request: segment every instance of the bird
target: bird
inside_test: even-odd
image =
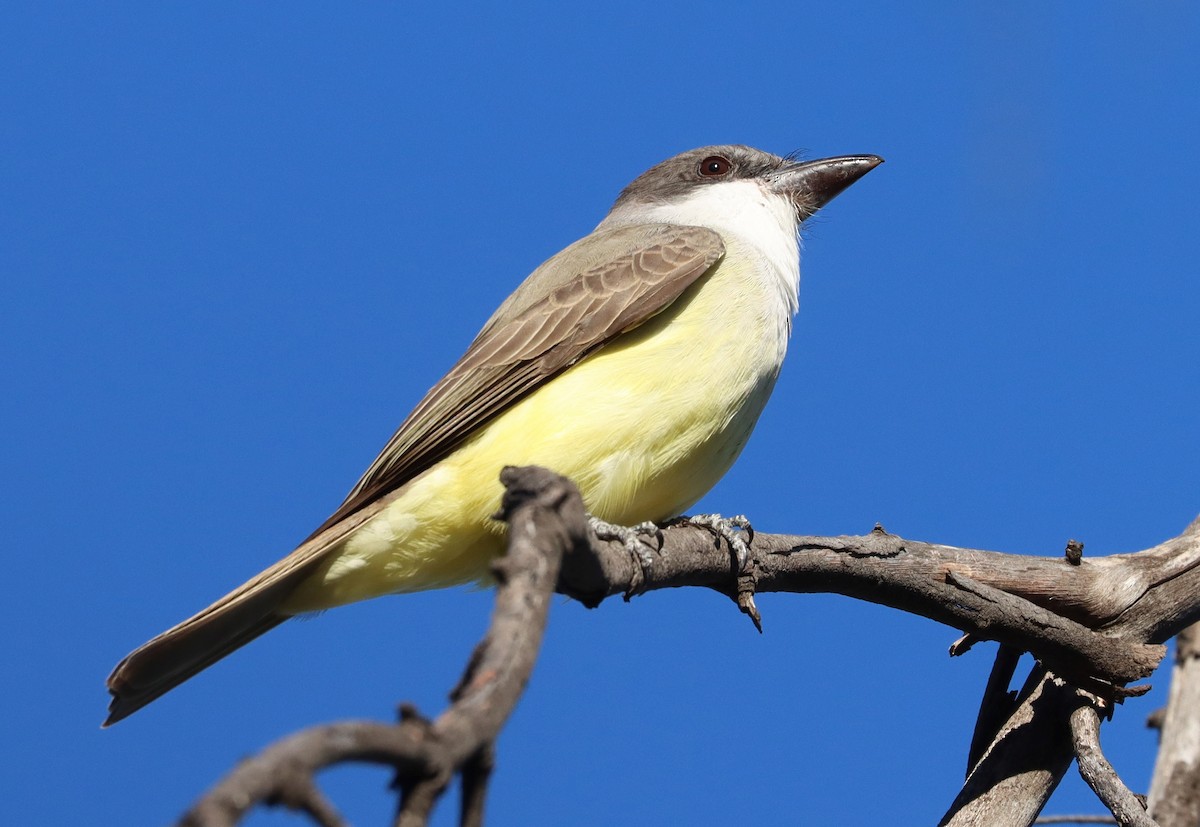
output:
[[[379,596],[488,580],[490,563],[503,551],[505,525],[493,518],[501,499],[500,471],[507,465],[541,465],[574,480],[591,515],[615,526],[659,522],[681,515],[721,478],[741,452],[777,380],[798,306],[800,227],[819,209],[883,161],[877,155],[847,155],[805,161],[740,145],[714,145],[686,151],[655,165],[625,187],[596,229],[538,266],[495,311],[461,357],[417,404],[336,510],[291,553],[196,614],[148,641],[121,660],[106,681],[111,696],[107,728],[289,618]]]

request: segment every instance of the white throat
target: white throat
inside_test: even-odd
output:
[[[653,203],[639,203],[614,209],[597,228],[639,223],[666,223],[705,227],[719,232],[727,245],[741,248],[729,253],[756,258],[759,271],[772,280],[786,313],[788,327],[798,307],[799,274],[799,247],[794,209],[790,199],[772,192],[754,180],[739,180],[700,186],[688,195],[668,201]]]

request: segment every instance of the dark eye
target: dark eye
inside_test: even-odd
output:
[[[730,172],[732,165],[730,161],[726,158],[721,156],[709,156],[700,162],[698,170],[701,175],[708,177],[719,177],[725,175]]]

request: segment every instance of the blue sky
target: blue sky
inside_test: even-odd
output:
[[[1056,555],[1073,536],[1093,555],[1143,548],[1175,534],[1200,511],[1197,193],[1200,188],[1200,12],[1192,3],[926,4],[757,3],[445,4],[435,11],[398,3],[14,4],[0,12],[0,335],[8,576],[0,616],[8,674],[6,813],[12,823],[166,823],[240,757],[305,724],[351,717],[387,718],[405,698],[436,714],[487,619],[489,593],[463,589],[375,601],[287,624],[115,728],[102,732],[105,675],[123,654],[283,555],[332,510],[409,408],[456,358],[497,303],[540,261],[593,228],[627,180],[668,155],[703,144],[734,141],[810,157],[871,151],[888,161],[831,205],[806,231],[800,316],[780,385],[741,461],[700,507],[749,514],[761,531],[862,534],[877,521],[906,537],[1009,551]],[[593,612],[560,598],[532,685],[500,742],[490,823],[933,823],[955,795],[992,648],[948,659],[954,629],[836,596],[761,596],[762,637],[722,598],[696,590],[612,602]],[[1155,739],[1142,722],[1165,699],[1162,671],[1151,696],[1127,704],[1103,733],[1113,762],[1136,789],[1147,787]],[[327,788],[357,825],[387,823],[386,773],[352,767],[328,774]],[[1072,772],[1049,808],[1057,813],[1099,809]],[[293,823],[266,813],[251,825]]]

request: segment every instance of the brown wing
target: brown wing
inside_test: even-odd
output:
[[[720,259],[725,250],[719,235],[705,228],[674,225],[642,225],[596,233],[559,254],[531,276],[481,332],[458,363],[426,395],[406,419],[334,514],[319,527],[313,536],[399,487],[456,448],[471,433],[545,382],[619,334],[632,329],[663,310]],[[581,273],[572,263],[603,260]],[[540,298],[532,298],[521,291],[545,291]],[[508,317],[505,309],[522,308]]]

